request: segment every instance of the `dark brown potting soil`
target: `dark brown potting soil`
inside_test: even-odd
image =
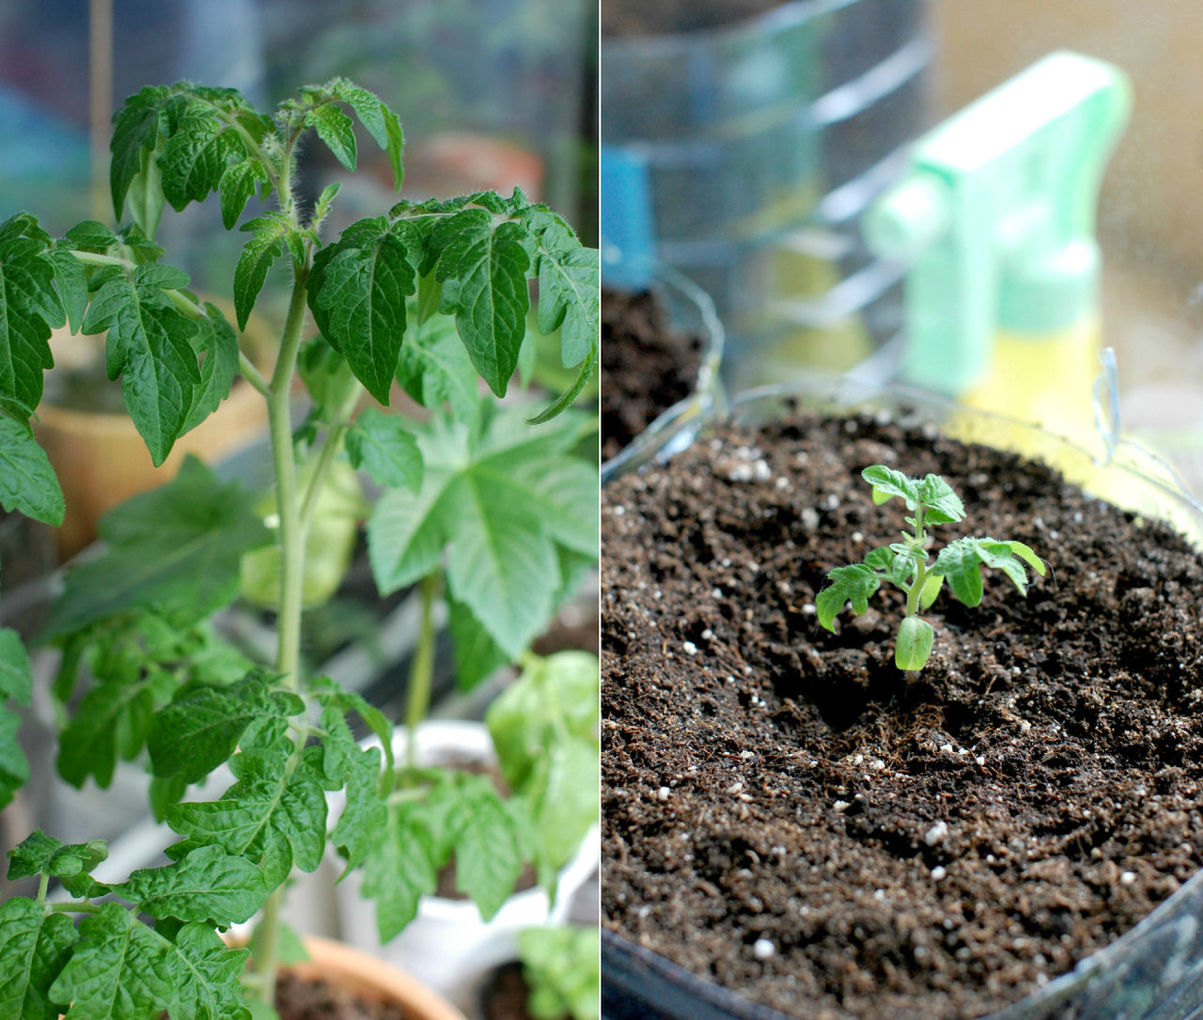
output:
[[[1203,864],[1203,561],[1180,536],[1085,495],[1049,468],[877,419],[779,421],[758,432],[726,429],[657,469],[619,479],[603,491],[602,651],[603,691],[603,924],[744,996],[801,1017],[974,1018],[1015,1001],[1130,928]],[[1021,597],[1001,574],[988,571],[983,604],[970,610],[944,593],[928,613],[937,635],[932,658],[910,690],[893,663],[893,640],[903,596],[885,584],[860,618],[844,609],[835,635],[818,628],[813,603],[828,570],[898,538],[906,511],[898,499],[876,508],[859,471],[872,463],[945,476],[965,500],[967,520],[935,529],[936,546],[964,534],[1023,540],[1052,568]]]
[[[668,34],[714,28],[733,24],[750,19],[782,5],[782,0],[659,0],[655,3],[648,3],[644,0],[604,0],[601,4],[601,34],[608,36],[632,36]]]
[[[395,1003],[364,1001],[345,988],[316,980],[304,980],[283,971],[277,981],[276,1006],[281,1020],[405,1020],[407,1013]]]
[[[533,1020],[528,1004],[530,988],[525,979],[522,963],[513,960],[497,968],[487,979],[481,998],[483,1020]]]
[[[693,392],[704,353],[702,339],[672,327],[667,307],[653,291],[627,292],[603,289],[601,311],[601,367],[600,371],[602,460],[614,457],[663,412]]]

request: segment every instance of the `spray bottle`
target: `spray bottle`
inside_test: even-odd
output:
[[[1095,212],[1104,166],[1126,122],[1131,90],[1122,71],[1101,61],[1068,52],[1053,53],[936,128],[913,146],[909,171],[867,211],[863,227],[868,244],[878,255],[910,262],[905,298],[906,344],[902,373],[906,381],[957,397],[964,404],[1033,423],[1089,446],[1094,436],[1091,384],[1099,369],[1100,254],[1095,237]]]

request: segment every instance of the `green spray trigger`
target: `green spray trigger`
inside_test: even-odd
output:
[[[995,337],[1000,333],[1046,338],[1097,316],[1100,260],[1095,234],[1096,207],[1105,164],[1124,126],[1130,106],[1130,89],[1125,73],[1108,63],[1069,52],[1055,52],[977,101],[920,139],[909,154],[909,172],[869,208],[862,227],[869,247],[880,256],[910,262],[905,300],[907,342],[902,374],[910,382],[958,395],[980,380],[990,364]]]

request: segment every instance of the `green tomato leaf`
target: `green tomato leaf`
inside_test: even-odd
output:
[[[246,551],[271,542],[271,535],[254,509],[252,497],[236,483],[222,483],[200,460],[188,457],[173,482],[129,500],[102,518],[99,531],[108,544],[105,554],[66,573],[64,593],[54,607],[45,634],[57,638],[97,621],[134,608],[178,612],[178,623],[200,620],[232,601],[238,591],[240,559]]]
[[[963,503],[948,483],[940,475],[928,474],[917,486],[919,502],[926,506],[925,522],[929,524],[951,523],[962,520],[965,515]]]
[[[237,224],[238,220],[258,185],[268,180],[266,170],[257,159],[229,162],[222,173],[218,183],[222,221],[226,230],[232,230]]]
[[[435,317],[410,336],[402,347],[397,370],[397,379],[409,395],[423,407],[436,408],[445,403],[456,421],[472,426],[479,416],[478,376],[467,350],[456,332],[452,321],[444,317]]]
[[[286,237],[291,229],[287,222],[274,216],[266,216],[251,220],[243,225],[242,230],[250,232],[251,237],[243,248],[235,268],[234,281],[234,296],[236,316],[239,329],[244,329],[259,294],[265,284],[268,272],[274,261],[282,256]]]
[[[331,835],[331,843],[347,861],[347,870],[361,867],[372,854],[374,845],[389,824],[387,805],[379,790],[381,755],[377,747],[364,750],[353,747],[347,749],[348,777],[345,782],[346,801],[341,815]]]
[[[351,463],[356,469],[365,470],[378,485],[394,488],[404,487],[416,494],[421,490],[423,471],[422,454],[406,419],[393,415],[387,415],[373,408],[366,408],[346,435],[346,450]]]
[[[147,745],[154,774],[159,777],[178,775],[187,783],[196,783],[230,758],[243,734],[252,721],[280,712],[268,695],[268,689],[262,675],[253,674],[230,687],[202,686],[186,689],[168,706],[155,715],[148,734]]]
[[[176,858],[200,847],[215,845],[232,855],[244,857],[262,867],[267,888],[273,889],[283,882],[295,866],[309,873],[319,866],[326,841],[326,802],[321,775],[306,755],[298,762],[292,755],[292,744],[285,740],[270,746],[245,749],[229,761],[237,781],[218,801],[181,803],[167,809],[167,823],[185,839],[168,850]]]
[[[356,145],[353,122],[350,117],[337,106],[331,105],[321,105],[307,112],[305,118],[305,126],[313,128],[330,151],[347,170],[354,172],[356,168]]]
[[[18,736],[21,723],[21,717],[7,707],[0,707],[0,808],[10,803],[14,796],[30,779],[30,768]]]
[[[65,509],[64,497],[57,478],[45,452],[38,444],[29,426],[0,412],[0,505],[7,511],[17,511],[31,518],[53,526],[62,525]]]
[[[432,247],[439,253],[434,275],[442,284],[440,311],[455,315],[456,327],[477,371],[497,396],[504,396],[515,369],[526,330],[526,317],[529,306],[527,275],[531,263],[524,245],[526,232],[514,221],[496,222],[486,209],[472,206],[456,214],[437,226],[432,237]]]
[[[951,543],[942,549],[932,570],[948,577],[949,587],[955,598],[970,607],[979,605],[983,594],[983,584],[980,565],[1002,570],[1011,580],[1021,594],[1025,594],[1028,578],[1023,562],[1032,562],[1022,552],[1019,559],[1012,543],[986,538],[965,537]],[[1029,548],[1019,543],[1028,554],[1035,557]]]
[[[50,987],[49,998],[58,1004],[70,1004],[70,1020],[148,1020],[172,1002],[174,974],[166,941],[119,904],[110,902],[104,904],[98,913],[85,917],[79,927],[80,940],[71,957]]]
[[[207,317],[199,322],[198,342],[203,358],[200,369],[200,384],[195,393],[193,405],[183,427],[183,432],[188,432],[209,417],[228,395],[239,370],[239,348],[237,336],[217,306],[206,302]]]
[[[595,928],[566,926],[553,928],[529,928],[518,933],[518,947],[525,977],[531,989],[528,1008],[535,1017],[571,1016],[576,1020],[600,1020],[600,932]]]
[[[172,1001],[168,1008],[170,1020],[250,1020],[251,1012],[238,979],[245,968],[248,952],[244,949],[232,949],[226,946],[210,925],[195,922],[184,925],[167,945],[167,956],[172,972]]]
[[[72,333],[78,333],[85,315],[89,294],[88,277],[83,265],[70,249],[63,247],[54,247],[46,252],[45,256],[53,268],[55,282],[63,304]]]
[[[121,220],[126,196],[133,181],[143,170],[145,157],[154,153],[159,144],[160,126],[167,109],[178,101],[169,86],[148,86],[127,99],[114,118],[114,129],[110,144],[111,156],[110,183],[115,219]]]
[[[901,623],[896,642],[895,660],[897,668],[907,671],[921,670],[929,658],[933,643],[934,631],[928,622],[916,616],[907,616]]]
[[[375,95],[368,90],[356,85],[344,78],[336,78],[324,86],[333,97],[349,105],[360,122],[388,157],[394,173],[395,189],[400,190],[403,180],[402,154],[403,144],[403,133],[399,117]]]
[[[247,859],[229,854],[219,846],[204,846],[192,851],[179,861],[165,866],[134,871],[126,882],[111,887],[112,892],[138,905],[139,910],[159,919],[170,918],[225,926],[246,921],[259,909],[269,893],[262,871]]]
[[[0,971],[7,977],[0,985],[0,1014],[12,1020],[55,1020],[66,1007],[69,1001],[51,999],[50,988],[70,958],[78,937],[74,924],[66,915],[46,912],[43,906],[30,899],[14,898],[0,904]]]
[[[0,628],[0,700],[11,698],[21,705],[26,706],[31,705],[33,682],[32,667],[28,656],[17,632],[9,628]]]
[[[411,824],[409,818],[418,808],[413,803],[389,804],[387,822],[376,838],[369,843],[363,865],[363,896],[375,902],[377,929],[381,943],[391,940],[416,916],[420,897],[434,892],[437,887],[437,869],[434,862],[429,837]]]
[[[58,878],[68,878],[88,873],[107,858],[107,846],[103,840],[95,840],[80,844],[66,844],[36,829],[19,845],[8,852],[10,860],[8,878],[12,880],[42,874]]]
[[[511,662],[511,657],[493,640],[488,631],[466,605],[454,599],[449,599],[448,628],[452,641],[455,676],[458,687],[462,690],[471,690],[490,676],[497,670]]]
[[[1020,558],[1031,566],[1039,576],[1046,576],[1046,564],[1028,545],[1018,541],[1009,541],[1008,544],[1012,553]]]
[[[322,250],[314,264],[309,283],[309,306],[322,333],[335,349],[344,354],[352,371],[379,402],[387,404],[406,330],[406,300],[416,289],[417,279],[402,243],[384,219],[361,221],[346,230],[338,242]]]
[[[455,833],[456,887],[475,902],[484,921],[490,920],[510,896],[522,871],[523,860],[515,824],[490,780],[483,776],[465,776],[448,821]]]
[[[445,549],[449,595],[466,606],[508,658],[516,658],[547,624],[562,589],[560,549],[579,550],[596,559],[596,474],[590,474],[588,483],[570,453],[581,430],[577,416],[564,416],[538,429],[524,425],[516,408],[496,414],[480,437],[473,437],[465,426],[441,420],[416,433],[427,471],[419,495],[391,489],[380,498],[368,524],[369,556],[380,591],[391,592],[426,575],[437,567]],[[552,492],[552,486],[563,483],[564,492]]]
[[[174,682],[161,671],[152,670],[132,678],[120,678],[94,686],[81,701],[71,721],[62,732],[59,743],[58,769],[63,779],[80,789],[90,774],[101,788],[106,788],[111,784],[118,756],[130,761],[139,754],[146,741],[154,711],[166,698],[165,689]]]
[[[919,500],[917,481],[909,478],[900,472],[883,465],[873,465],[863,470],[861,474],[863,479],[873,487],[873,499],[875,504],[879,505],[896,496],[904,500],[909,510],[915,510]]]
[[[565,367],[579,364],[588,357],[595,356],[600,332],[600,266],[598,250],[582,246],[569,226],[553,214],[546,212],[539,219],[526,221],[536,231],[537,241],[534,268],[539,282],[538,327],[545,335],[560,329],[562,362]]]
[[[0,396],[14,401],[30,411],[38,406],[43,392],[43,373],[53,365],[49,342],[52,329],[65,323],[65,311],[56,289],[53,263],[44,255],[48,246],[34,220],[26,214],[19,214],[0,224]]]
[[[868,608],[868,599],[880,586],[880,578],[871,567],[862,563],[833,568],[828,574],[829,584],[816,595],[815,604],[820,625],[830,631],[834,631],[834,619],[847,602],[851,602],[854,614],[864,614]]]
[[[201,380],[193,341],[199,326],[168,302],[160,290],[186,286],[187,277],[165,266],[151,264],[138,266],[131,275],[121,274],[110,277],[94,295],[82,327],[87,334],[107,331],[106,362],[109,378],[122,377],[122,392],[128,412],[146,443],[156,467],[163,462],[184,428]]]
[[[596,656],[572,650],[529,662],[521,677],[495,700],[485,716],[504,777],[516,794],[526,800],[531,820],[530,849],[541,881],[551,892],[558,871],[576,852],[590,828],[598,822],[598,779],[601,755],[597,738],[599,666]]]
[[[528,424],[536,425],[541,424],[556,417],[573,404],[589,382],[593,375],[597,365],[598,356],[596,347],[583,362],[573,384],[555,400],[541,411],[527,420]]]

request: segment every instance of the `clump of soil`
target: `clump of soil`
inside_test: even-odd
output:
[[[345,988],[317,980],[305,980],[283,971],[277,980],[276,1007],[281,1020],[406,1020],[406,1012],[394,1003],[364,1001]]]
[[[607,0],[601,7],[601,29],[604,36],[635,36],[668,34],[714,28],[733,24],[750,19],[782,5],[783,0],[661,0],[652,4],[630,0]]]
[[[702,338],[672,327],[666,305],[653,291],[627,292],[603,289],[601,309],[601,367],[600,371],[602,460],[612,459],[660,414],[693,392],[704,354]]]
[[[603,924],[747,998],[801,1017],[977,1017],[1019,999],[1132,927],[1203,864],[1203,560],[1179,535],[1085,495],[1050,468],[885,418],[801,418],[753,430],[725,429],[658,468],[621,478],[603,489],[602,652],[603,685]],[[1052,567],[1022,598],[1003,575],[988,571],[983,604],[970,610],[943,594],[927,615],[937,634],[932,659],[911,688],[893,664],[893,638],[903,610],[901,593],[885,584],[863,616],[841,613],[837,635],[817,627],[813,603],[827,572],[897,538],[906,512],[898,499],[876,508],[859,471],[878,462],[911,474],[941,473],[965,500],[967,520],[936,529],[936,545],[967,534],[1024,540]]]

